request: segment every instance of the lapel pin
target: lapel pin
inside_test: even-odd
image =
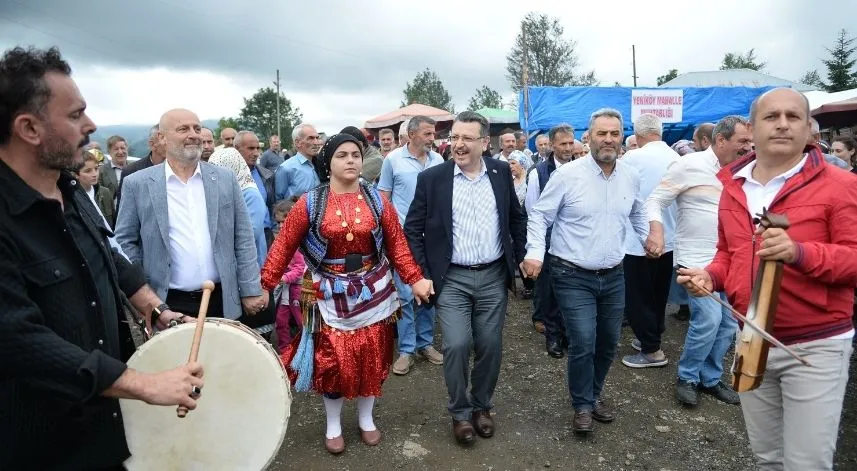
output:
[[[496,169],[492,169],[492,173],[495,173],[496,175],[497,171]]]

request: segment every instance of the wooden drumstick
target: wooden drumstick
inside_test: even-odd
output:
[[[202,288],[203,292],[199,312],[197,318],[192,344],[188,360],[188,363],[197,361],[201,340],[209,303],[211,295],[215,287],[214,282],[207,280],[203,282]],[[177,416],[182,419],[187,415],[188,409],[182,405],[177,408]]]

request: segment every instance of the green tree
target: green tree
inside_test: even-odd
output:
[[[766,66],[766,62],[757,62],[758,58],[755,56],[755,52],[752,47],[746,54],[734,53],[730,52],[725,54],[719,70],[738,69],[745,68],[760,71]]]
[[[468,110],[473,111],[483,108],[502,108],[502,97],[499,92],[490,88],[484,84],[481,88],[477,89],[475,95],[471,97],[467,107]]]
[[[657,77],[657,86],[660,86],[674,79],[679,75],[677,69],[670,69],[666,74],[661,76]]]
[[[826,89],[827,85],[823,83],[823,82],[819,75],[817,70],[813,69],[803,74],[796,82],[816,87],[821,90]]]
[[[220,135],[223,129],[230,128],[237,130],[241,130],[241,126],[237,118],[229,117],[223,117],[219,119],[217,128],[213,132],[215,140],[218,144],[222,144],[220,141]]]
[[[577,73],[580,66],[576,52],[577,42],[563,37],[564,29],[561,25],[558,18],[531,12],[521,22],[521,30],[518,34],[514,45],[507,55],[506,77],[515,92],[522,88],[523,66],[527,63],[528,75],[528,86],[539,86],[597,85],[594,71],[581,74]],[[526,58],[523,56],[526,48]]]
[[[406,83],[406,87],[403,91],[404,99],[400,106],[405,106],[417,103],[426,105],[445,110],[455,114],[451,96],[436,73],[430,69],[427,68],[417,74],[412,82]]]
[[[298,107],[293,107],[292,103],[281,92],[278,97],[276,91],[271,87],[260,88],[250,99],[245,98],[243,107],[238,118],[242,130],[250,130],[257,134],[261,142],[266,142],[271,135],[280,134],[281,141],[283,149],[292,147],[291,133],[293,128],[301,122],[302,115]],[[277,97],[279,101],[279,105],[281,121],[281,130],[277,131]]]
[[[855,61],[852,57],[857,47],[851,47],[856,38],[848,38],[846,30],[842,28],[833,49],[825,48],[830,54],[830,58],[823,61],[828,70],[827,76],[830,83],[826,87],[827,92],[835,92],[849,89],[857,87],[857,73],[852,71]]]

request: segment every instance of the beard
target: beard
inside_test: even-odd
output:
[[[170,146],[169,145],[167,155],[181,162],[190,164],[199,161],[202,155],[202,149],[201,145],[186,146],[182,144],[178,146]]]
[[[618,153],[615,148],[607,149],[607,152],[601,152],[605,149],[602,147],[597,148],[593,146],[590,150],[591,154],[596,161],[600,163],[609,164],[615,162],[618,158]],[[612,151],[612,155],[608,154]]]
[[[48,133],[44,141],[38,150],[38,160],[41,166],[53,170],[65,170],[75,166],[79,159],[80,149],[89,143],[89,138],[88,136],[75,147],[55,134],[52,128],[48,127]]]

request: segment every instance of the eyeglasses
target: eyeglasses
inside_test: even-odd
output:
[[[475,137],[467,136],[449,135],[450,143],[453,144],[460,140],[466,144],[471,144],[475,142],[480,139],[484,138],[486,136],[481,136]]]

